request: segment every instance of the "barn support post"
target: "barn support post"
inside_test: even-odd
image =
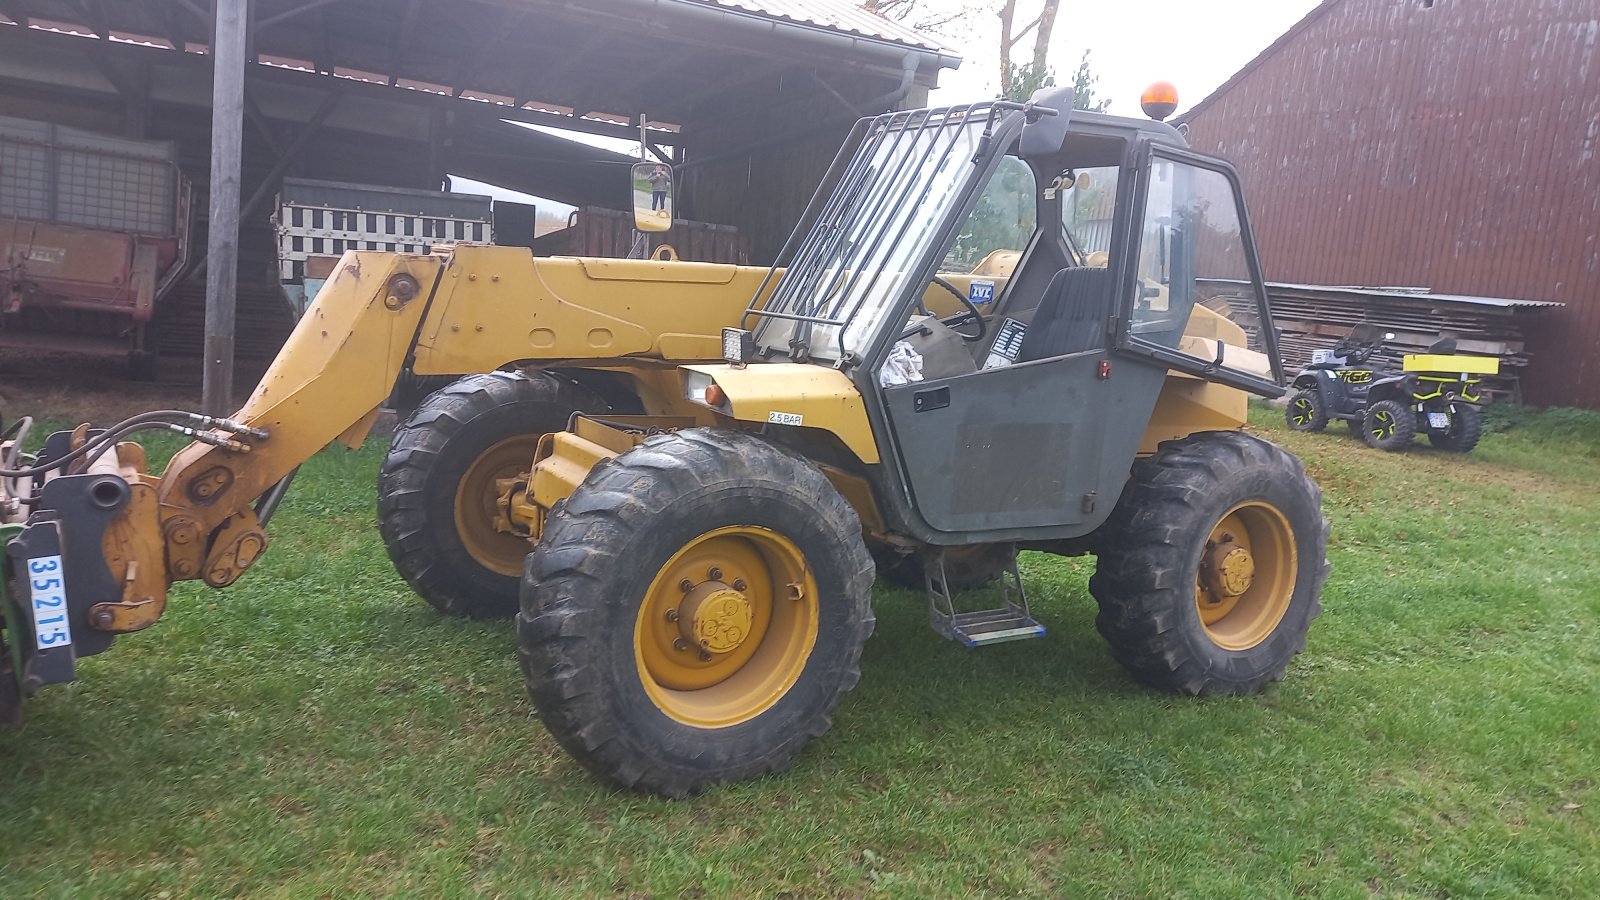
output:
[[[231,413],[237,293],[246,39],[249,0],[217,0],[214,15],[212,135],[205,316],[205,354],[201,405],[206,413],[219,416]]]

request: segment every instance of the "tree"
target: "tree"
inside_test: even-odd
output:
[[[1019,29],[1015,28],[1018,0],[1003,0],[998,12],[1001,22],[1000,47],[1001,95],[1014,99],[1026,99],[1029,93],[1022,93],[1018,88],[1030,83],[1036,88],[1053,84],[1047,65],[1049,42],[1059,9],[1059,0],[1043,0],[1038,16]],[[1019,65],[1012,62],[1012,50],[1027,36],[1030,31],[1034,32],[1033,51],[1029,63]]]
[[[1095,86],[1099,80],[1098,76],[1094,75],[1090,66],[1090,51],[1085,50],[1073,78],[1074,98],[1074,108],[1094,112],[1104,112],[1110,105],[1110,99],[1099,100],[1095,99]]]
[[[918,31],[948,36],[973,13],[972,7],[965,3],[951,6],[943,3],[929,3],[924,0],[864,0],[861,5],[865,10],[906,25]]]

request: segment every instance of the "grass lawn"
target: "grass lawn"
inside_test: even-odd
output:
[[[513,661],[511,624],[450,621],[428,610],[394,574],[374,529],[374,479],[383,447],[327,451],[308,464],[271,528],[275,543],[259,568],[226,592],[181,585],[163,623],[80,665],[80,683],[40,693],[23,728],[0,732],[0,896],[779,896],[1453,896],[1600,897],[1600,442],[1525,427],[1488,437],[1473,455],[1373,452],[1338,424],[1322,435],[1287,434],[1276,411],[1260,408],[1254,426],[1299,454],[1322,485],[1333,529],[1324,613],[1286,680],[1258,698],[1176,699],[1139,688],[1112,663],[1096,631],[1086,582],[1094,561],[1026,555],[1023,568],[1048,638],[971,651],[933,636],[920,595],[879,587],[877,632],[865,649],[862,682],[791,772],[674,803],[613,792],[568,760],[536,720]]]

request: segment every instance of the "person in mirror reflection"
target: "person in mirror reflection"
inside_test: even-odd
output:
[[[667,191],[671,181],[670,173],[665,166],[658,165],[651,172],[648,178],[652,189],[652,211],[665,210],[667,203]]]

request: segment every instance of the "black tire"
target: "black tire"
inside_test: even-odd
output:
[[[409,417],[426,398],[458,380],[458,376],[442,375],[417,375],[407,370],[400,374],[390,395],[387,405],[401,418]]]
[[[1271,443],[1236,432],[1208,432],[1161,444],[1156,454],[1135,464],[1125,491],[1102,530],[1097,568],[1088,585],[1100,608],[1096,623],[1116,660],[1141,682],[1160,689],[1189,694],[1251,694],[1282,678],[1291,659],[1303,649],[1310,624],[1320,612],[1320,594],[1329,569],[1325,554],[1329,524],[1320,511],[1320,492],[1297,458]],[[1219,620],[1207,624],[1202,609],[1203,560],[1219,546],[1212,535],[1228,521],[1240,521],[1251,534],[1247,547],[1267,540],[1261,583],[1251,583]],[[1292,547],[1293,553],[1272,552],[1271,530],[1239,518],[1246,513],[1282,524],[1278,545]],[[1285,589],[1254,595],[1277,582]]]
[[[974,590],[989,585],[1001,577],[1015,559],[1018,551],[1015,544],[980,544],[945,548],[945,575],[950,590],[959,591]],[[923,556],[917,553],[903,555],[884,547],[874,551],[878,577],[887,584],[900,588],[923,590],[925,586]]]
[[[1432,445],[1438,449],[1458,453],[1467,453],[1476,447],[1482,436],[1483,429],[1481,412],[1474,406],[1460,402],[1451,404],[1450,411],[1450,429],[1443,433],[1430,430],[1428,436]]]
[[[1291,396],[1285,411],[1287,423],[1291,430],[1305,432],[1322,432],[1328,424],[1328,415],[1320,393],[1315,390],[1302,390]]]
[[[443,613],[478,618],[509,618],[517,611],[521,561],[532,546],[518,536],[486,533],[477,517],[468,522],[458,512],[457,493],[481,458],[525,458],[531,466],[537,436],[564,429],[575,411],[603,411],[606,407],[597,397],[572,384],[544,374],[495,372],[464,377],[428,396],[395,433],[379,474],[378,509],[380,534],[397,571],[424,600]]]
[[[1370,405],[1363,416],[1363,435],[1369,446],[1389,452],[1397,452],[1407,449],[1415,438],[1416,420],[1415,412],[1407,405],[1397,400],[1387,399],[1378,401]]]
[[[574,494],[551,512],[537,550],[527,558],[518,628],[521,663],[530,694],[551,734],[585,767],[606,780],[634,790],[680,798],[712,785],[784,770],[806,742],[828,730],[836,703],[858,682],[860,650],[875,625],[870,603],[874,571],[855,511],[811,462],[750,434],[714,429],[694,429],[651,437],[634,449],[593,470]],[[814,607],[789,607],[818,623],[811,644],[783,634],[778,605],[745,667],[704,689],[733,704],[750,704],[752,695],[765,699],[722,722],[696,722],[676,709],[713,696],[696,690],[668,691],[647,668],[646,648],[656,637],[639,626],[654,622],[663,588],[682,590],[679,565],[727,529],[735,541],[766,533],[798,550],[817,588]],[[746,672],[769,652],[786,654],[793,680],[762,695],[743,693]],[[763,574],[749,574],[749,597],[760,600]],[[717,570],[684,597],[727,575]],[[681,622],[673,609],[664,620]]]

